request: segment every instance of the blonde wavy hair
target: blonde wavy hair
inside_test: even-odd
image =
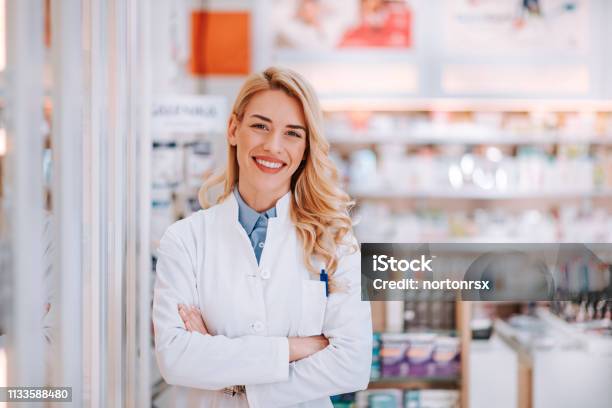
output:
[[[311,273],[318,274],[312,259],[317,259],[323,262],[333,288],[338,286],[332,277],[338,266],[340,247],[345,246],[350,251],[355,251],[357,246],[352,233],[352,222],[348,213],[354,204],[346,193],[340,188],[337,169],[329,157],[329,144],[323,134],[323,117],[319,102],[311,85],[300,74],[288,69],[275,67],[271,67],[262,72],[249,76],[238,94],[232,109],[232,117],[242,122],[248,103],[255,94],[267,90],[281,90],[298,100],[302,106],[307,128],[307,143],[304,160],[292,176],[290,215],[300,240],[303,244],[303,256],[305,265]],[[239,175],[236,146],[231,146],[228,141],[228,154],[227,167],[224,172],[208,179],[200,189],[199,200],[204,209],[211,206],[207,198],[208,192],[212,186],[223,183],[223,191],[215,202],[220,203],[230,195],[237,184]]]

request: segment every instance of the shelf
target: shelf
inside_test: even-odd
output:
[[[391,112],[422,111],[436,111],[457,112],[476,111],[499,112],[527,112],[531,111],[540,112],[574,112],[579,111],[612,112],[612,101],[599,99],[540,99],[536,98],[514,99],[496,99],[487,97],[477,98],[412,98],[400,96],[396,97],[369,97],[357,98],[353,97],[321,98],[321,105],[324,111],[329,112],[358,111]]]
[[[460,386],[460,381],[459,377],[425,377],[421,378],[417,377],[393,377],[389,378],[382,378],[370,381],[368,388],[369,389],[399,388],[404,389],[430,389],[434,388],[439,389],[456,389]]]
[[[537,316],[547,324],[563,333],[567,336],[576,340],[585,345],[586,349],[592,352],[604,354],[612,354],[612,337],[585,332],[583,328],[586,324],[576,323],[569,323],[553,313],[548,309],[542,308],[538,308],[536,311]]]
[[[388,335],[402,335],[425,334],[431,334],[439,336],[457,337],[458,333],[457,329],[436,329],[425,327],[412,327],[400,332],[386,331],[378,332],[381,336]],[[456,299],[452,299],[448,301],[456,302]],[[444,301],[443,299],[438,301]]]
[[[479,145],[483,144],[500,145],[540,145],[561,144],[582,145],[580,144],[612,146],[612,137],[608,136],[604,137],[588,137],[584,138],[570,137],[565,137],[557,135],[551,135],[539,137],[530,137],[518,135],[504,134],[493,135],[487,138],[481,137],[469,137],[465,136],[448,134],[444,136],[434,136],[398,137],[396,132],[391,134],[371,132],[363,133],[356,132],[349,134],[336,134],[332,133],[327,137],[330,143],[336,145],[360,145],[383,144],[401,144],[418,146],[423,145]],[[404,131],[400,133],[407,133],[410,131]]]
[[[408,199],[412,198],[435,199],[456,199],[479,200],[510,200],[533,199],[562,199],[585,198],[605,198],[612,197],[612,189],[607,189],[594,191],[590,190],[561,190],[539,191],[495,191],[473,190],[453,190],[449,189],[431,190],[398,190],[378,188],[376,189],[349,189],[350,195],[357,198],[366,199]]]

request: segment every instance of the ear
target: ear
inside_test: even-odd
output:
[[[237,144],[237,130],[239,123],[235,115],[233,113],[228,123],[228,128],[227,135],[228,143],[232,146],[236,146]]]

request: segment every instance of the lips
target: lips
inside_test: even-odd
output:
[[[280,172],[287,164],[280,160],[272,157],[266,156],[253,156],[253,160],[257,168],[263,172],[269,174],[274,174]]]

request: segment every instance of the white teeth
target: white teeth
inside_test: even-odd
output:
[[[280,163],[271,162],[259,159],[256,159],[256,162],[265,167],[275,169],[279,168],[283,165]]]

